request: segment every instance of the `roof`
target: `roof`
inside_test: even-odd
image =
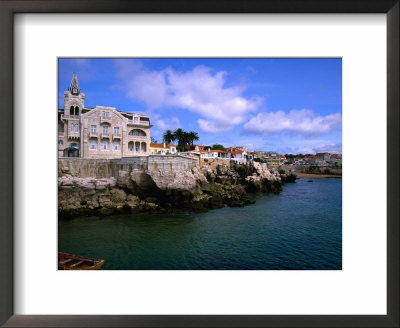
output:
[[[245,152],[242,150],[237,150],[235,151],[230,151],[231,154],[241,154]]]
[[[329,157],[332,158],[337,158],[337,159],[341,158],[341,155],[339,154],[333,154]]]
[[[167,147],[165,148],[177,147],[177,145],[176,145],[171,142],[165,146]]]
[[[150,147],[159,148],[164,148],[164,144],[162,143],[150,143]]]
[[[197,150],[191,150],[187,152],[191,152],[206,153],[215,153],[213,152],[222,153],[228,153],[227,151],[219,150],[204,150],[201,149]]]
[[[324,152],[320,153],[317,153],[316,156],[319,156],[329,154],[328,152]]]

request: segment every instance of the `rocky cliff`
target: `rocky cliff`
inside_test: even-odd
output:
[[[83,177],[76,173],[83,170],[72,170],[70,161],[67,166],[59,162],[59,177],[58,181],[59,213],[60,217],[84,215],[106,215],[125,212],[130,213],[147,211],[158,212],[178,211],[183,210],[204,211],[208,209],[219,208],[225,205],[232,206],[243,206],[254,202],[248,197],[247,192],[267,192],[280,193],[282,186],[282,180],[278,171],[271,172],[266,166],[256,162],[245,164],[238,164],[228,161],[216,162],[210,161],[210,163],[205,162],[201,165],[196,165],[189,169],[156,168],[138,169],[123,164],[118,170],[113,169],[114,175],[101,178]]]

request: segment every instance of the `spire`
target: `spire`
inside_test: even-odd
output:
[[[80,90],[78,81],[77,76],[75,71],[73,74],[73,75],[71,83],[69,88],[68,89],[72,94],[77,95],[80,93]]]

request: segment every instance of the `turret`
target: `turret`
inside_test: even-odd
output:
[[[77,74],[74,72],[68,91],[64,91],[64,116],[79,116],[83,107],[84,107],[84,103],[85,95],[82,93],[78,83]]]

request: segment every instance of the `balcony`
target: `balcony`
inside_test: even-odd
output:
[[[101,139],[106,138],[110,139],[110,134],[107,132],[103,133],[101,133],[101,138],[103,138]]]
[[[101,116],[100,119],[100,123],[106,123],[111,124],[112,122],[112,118],[110,117],[105,117]]]
[[[89,137],[92,138],[98,138],[98,134],[97,131],[90,131],[89,133]]]
[[[79,120],[80,116],[79,118],[79,115],[68,115],[62,114],[61,117],[62,120]]]
[[[148,121],[139,121],[141,120],[136,121],[132,120],[128,120],[128,123],[126,124],[131,125],[145,126],[149,126],[150,124],[150,122]]]
[[[79,139],[80,137],[80,136],[79,132],[73,132],[69,131],[68,134],[68,138],[75,139]]]
[[[119,133],[114,133],[113,135],[113,139],[121,139],[121,134]]]

